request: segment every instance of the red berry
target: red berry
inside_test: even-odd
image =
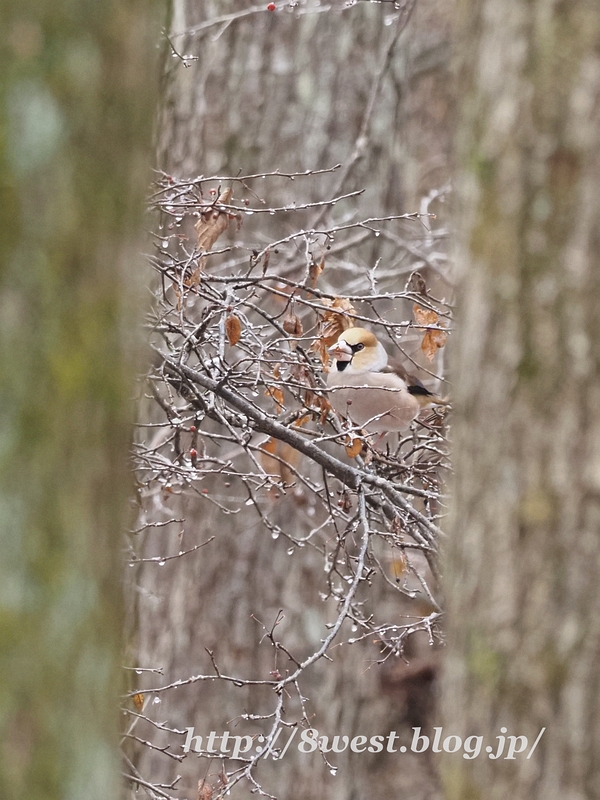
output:
[[[270,11],[274,11],[276,10],[276,6],[274,2],[270,2],[267,6],[267,9]]]
[[[189,429],[191,433],[196,432],[197,429],[195,425],[191,425]]]
[[[196,458],[197,456],[197,450],[193,448],[191,448],[189,452],[191,458]]]

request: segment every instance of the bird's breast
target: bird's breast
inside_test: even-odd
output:
[[[328,374],[327,381],[330,388],[329,399],[332,406],[342,416],[350,418],[356,425],[366,428],[368,432],[377,433],[406,429],[417,415],[420,409],[418,401],[408,392],[405,382],[400,378],[392,374],[382,373],[350,374],[346,371],[333,371]]]

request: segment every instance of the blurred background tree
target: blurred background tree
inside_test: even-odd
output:
[[[458,3],[457,52],[459,60],[458,195],[456,225],[460,307],[453,378],[455,409],[455,507],[447,579],[450,618],[444,720],[459,735],[483,734],[491,742],[504,725],[510,735],[527,735],[530,747],[544,726],[545,730],[532,757],[509,762],[484,758],[447,762],[448,800],[591,798],[600,795],[599,731],[600,585],[597,572],[600,561],[600,401],[600,303],[600,6],[593,0],[562,2],[515,0],[476,0]]]
[[[485,758],[449,761],[445,775],[449,798],[594,797],[598,796],[598,605],[598,285],[600,13],[594,0],[465,0],[458,4],[459,109],[457,226],[461,308],[453,396],[457,404],[455,530],[449,549],[450,642],[444,714],[452,733],[535,737],[546,728],[533,757],[512,764]],[[151,21],[139,3],[82,6],[9,2],[2,9],[0,137],[1,478],[3,557],[0,563],[0,793],[4,798],[116,796],[115,705],[122,619],[119,584],[131,363],[138,202],[147,171],[150,120],[154,93]],[[383,2],[276,2],[274,11],[246,0],[173,0],[162,84],[153,262],[164,280],[193,234],[193,214],[178,220],[178,191],[187,204],[210,176],[296,172],[296,183],[272,176],[263,190],[244,185],[235,202],[261,202],[282,211],[253,215],[241,209],[242,235],[231,225],[223,238],[222,265],[257,267],[255,252],[298,284],[312,256],[310,236],[296,248],[297,224],[330,231],[317,291],[342,296],[378,285],[384,299],[368,308],[373,324],[396,324],[410,316],[410,298],[423,287],[410,276],[418,269],[430,297],[453,299],[445,244],[453,127],[449,66],[451,5],[438,0]],[[181,491],[177,482],[199,456],[196,437],[180,442],[177,398],[156,392],[140,404],[138,523],[130,537],[129,666],[141,673],[130,684],[142,692],[128,700],[125,758],[133,793],[206,799],[223,786],[221,766],[158,751],[191,724],[200,734],[234,726],[245,709],[256,707],[258,690],[219,681],[191,683],[153,694],[152,687],[210,671],[213,658],[231,674],[280,680],[265,633],[276,622],[295,652],[311,653],[331,618],[319,596],[324,562],[312,552],[292,559],[282,529],[300,538],[311,532],[311,501],[305,493],[271,494],[268,526],[251,515],[225,514],[218,502],[223,475],[203,476],[206,493]],[[329,735],[402,733],[435,724],[439,660],[424,631],[410,638],[402,658],[373,664],[381,650],[366,636],[303,676],[309,722]],[[440,798],[437,761],[409,754],[339,754],[335,777],[326,761],[297,759],[267,764],[265,776],[279,796],[340,798]],[[359,225],[350,236],[337,229],[365,218],[393,218],[408,212],[436,213],[421,225]],[[178,288],[156,285],[186,324],[202,309],[176,303]],[[409,612],[383,592],[374,596],[389,619]],[[172,447],[160,492],[145,478]],[[404,351],[422,367],[418,338],[408,325]],[[151,333],[172,333],[173,318],[152,317]],[[191,389],[170,375],[172,392]],[[321,203],[297,216],[294,204]],[[229,303],[227,291],[214,294],[216,305]],[[217,539],[197,552],[194,548],[216,532]],[[278,253],[267,246],[288,238]]]
[[[87,3],[6,0],[1,9],[0,84],[0,534],[0,796],[6,800],[83,798],[99,800],[118,796],[117,701],[122,653],[121,553],[128,481],[126,468],[131,416],[133,327],[140,293],[139,268],[141,196],[147,185],[152,116],[158,85],[155,66],[158,31],[152,5],[135,1]]]

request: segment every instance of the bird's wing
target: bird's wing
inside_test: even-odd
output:
[[[386,367],[382,372],[395,375],[402,379],[406,384],[408,391],[412,394],[417,395],[434,396],[415,375],[407,371],[402,364],[394,359],[390,359]]]
[[[419,378],[412,373],[409,373],[401,363],[394,359],[390,359],[387,366],[383,371],[400,377],[406,384],[408,393],[416,397],[422,405],[434,403],[438,404],[447,405],[449,401],[440,397],[430,390],[421,382]]]

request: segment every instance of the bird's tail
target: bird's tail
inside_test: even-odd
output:
[[[433,405],[441,405],[448,406],[451,402],[449,398],[443,398],[431,392],[422,385],[420,383],[415,385],[409,385],[407,388],[409,393],[412,394],[419,403],[422,409],[423,408]]]

